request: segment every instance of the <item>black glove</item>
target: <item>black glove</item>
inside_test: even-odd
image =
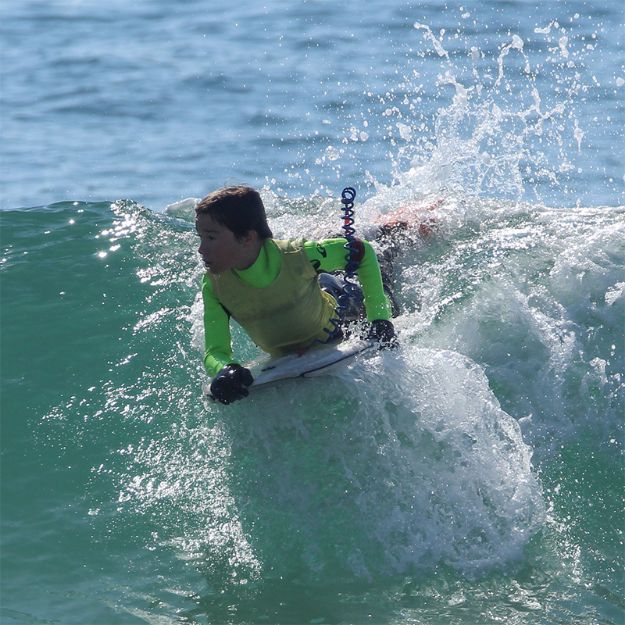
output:
[[[253,378],[249,369],[245,368],[238,364],[234,364],[225,365],[218,373],[212,381],[210,387],[210,392],[213,398],[224,404],[228,404],[248,396],[249,392],[247,388],[253,383]]]
[[[378,319],[371,322],[371,324],[367,338],[369,340],[374,341],[379,343],[380,349],[385,348],[396,348],[398,345],[398,341],[392,321],[386,320]]]

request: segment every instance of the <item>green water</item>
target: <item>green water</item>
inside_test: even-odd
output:
[[[59,204],[41,209],[2,212],[2,623],[408,623],[619,624],[624,621],[623,462],[625,271],[625,211],[621,208],[551,210],[542,208],[469,204],[451,197],[440,210],[440,229],[432,241],[410,240],[398,260],[396,289],[405,311],[396,322],[403,343],[398,353],[373,355],[329,377],[281,384],[229,408],[209,403],[201,395],[201,310],[196,296],[200,274],[194,231],[184,214],[175,218],[152,213],[131,203]],[[332,227],[332,210],[309,199],[293,206],[307,229]],[[296,236],[278,215],[267,197],[278,236]],[[238,330],[235,337],[245,359],[258,355]],[[363,208],[363,228],[376,210]]]

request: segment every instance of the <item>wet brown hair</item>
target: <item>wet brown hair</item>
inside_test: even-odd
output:
[[[237,238],[241,238],[250,230],[256,231],[261,241],[274,236],[267,222],[265,208],[259,193],[249,186],[240,185],[221,188],[209,194],[200,201],[196,207],[196,215],[209,214],[215,221],[231,230]]]

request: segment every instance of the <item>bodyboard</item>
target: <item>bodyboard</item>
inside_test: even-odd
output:
[[[249,389],[267,385],[282,380],[303,377],[312,377],[325,374],[332,368],[348,361],[357,355],[374,347],[374,343],[370,341],[358,340],[353,339],[332,345],[316,347],[300,354],[293,354],[278,358],[268,359],[246,365],[251,370],[254,380]],[[204,394],[210,396],[210,383],[203,385]]]
[[[292,354],[276,359],[272,359],[251,367],[254,380],[252,387],[262,386],[280,380],[301,377],[311,377],[326,373],[330,368],[350,360],[358,354],[372,348],[374,344],[370,341],[352,340],[329,346],[322,346],[308,350],[302,354]]]

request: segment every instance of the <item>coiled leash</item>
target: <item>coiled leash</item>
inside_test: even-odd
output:
[[[343,228],[346,240],[346,266],[344,280],[343,293],[339,296],[337,304],[337,315],[343,320],[348,318],[348,311],[355,301],[362,298],[362,291],[354,282],[355,275],[364,254],[363,243],[355,237],[354,220],[354,201],[356,194],[355,188],[347,187],[342,191],[341,200],[343,207]],[[366,338],[368,342],[375,341],[382,347],[394,348],[398,346],[396,334],[392,322],[382,319],[372,320],[370,329]]]
[[[342,190],[341,198],[343,218],[343,223],[342,227],[346,241],[344,246],[346,250],[346,263],[344,279],[345,284],[344,289],[338,300],[338,311],[340,318],[344,317],[352,300],[356,298],[360,291],[354,282],[355,275],[359,265],[359,258],[361,255],[360,247],[356,244],[354,222],[354,200],[356,196],[355,188],[347,187]]]
[[[360,289],[354,282],[362,253],[359,243],[355,236],[354,219],[354,201],[356,194],[355,188],[347,187],[341,192],[342,214],[342,228],[346,242],[344,246],[346,250],[346,263],[341,294],[337,297],[337,305],[335,311],[335,316],[328,320],[332,327],[324,329],[328,335],[325,340],[316,339],[316,343],[324,344],[335,341],[344,336],[342,325],[354,301],[360,297]]]

